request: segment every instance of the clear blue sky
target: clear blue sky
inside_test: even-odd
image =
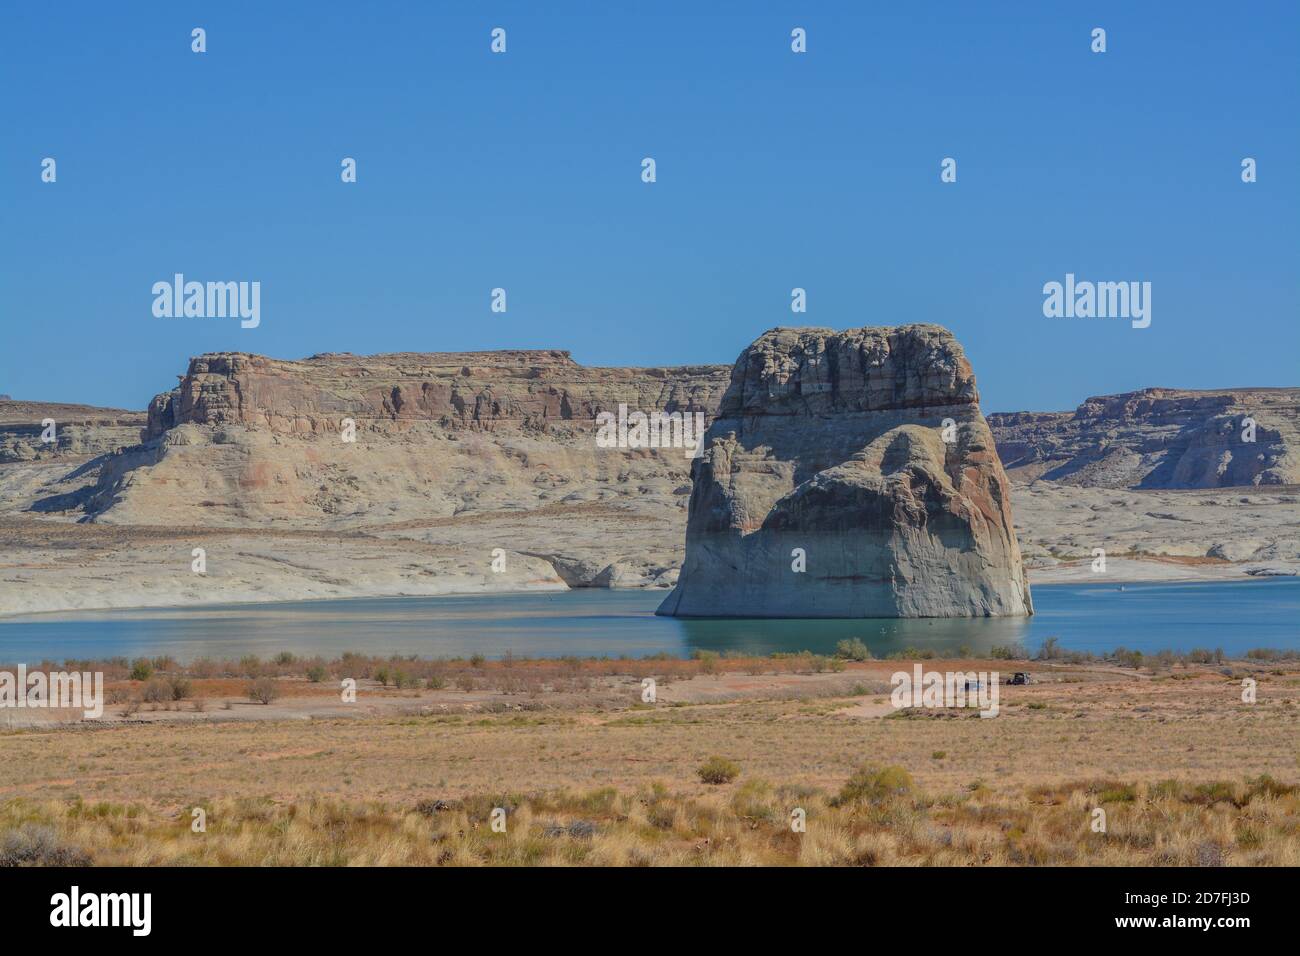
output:
[[[852,326],[934,320],[953,329],[972,358],[987,410],[1071,408],[1086,396],[1152,386],[1300,385],[1300,3],[690,3],[6,3],[0,25],[0,394],[141,408],[203,351],[238,350],[291,358],[323,353],[563,347],[586,365],[729,363],[760,332],[777,325]],[[1153,325],[1140,331],[1119,320],[1045,319],[1041,287],[1070,271],[1083,279],[1152,281]],[[197,280],[260,280],[262,325],[247,331],[230,319],[155,319],[150,287],[180,271]],[[359,183],[340,183],[341,157],[357,158]],[[793,286],[808,289],[807,315],[789,312]],[[488,51],[493,26],[508,30],[508,53]],[[808,54],[790,52],[792,27],[808,29]],[[958,183],[939,182],[940,160],[958,159]],[[489,291],[507,288],[508,313],[489,311]],[[1257,158],[1259,182],[1241,183],[1240,160]],[[207,28],[208,53],[190,52],[192,27]],[[57,158],[58,182],[40,183],[40,160]],[[640,182],[642,157],[657,159],[658,183]],[[1108,52],[1090,53],[1092,27],[1107,29]]]

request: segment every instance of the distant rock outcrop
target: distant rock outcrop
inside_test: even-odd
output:
[[[1031,614],[1033,605],[1012,522],[1009,487],[980,408],[973,373],[959,344],[948,331],[934,324],[835,332],[828,329],[775,329],[764,334],[741,354],[693,475],[684,564],[677,585],[657,613],[684,616],[833,617],[945,617]]]
[[[1300,388],[1249,388],[1200,391],[1149,387],[1136,392],[1089,398],[1073,412],[1029,412],[988,415],[1000,456],[1013,480],[1047,479],[1061,484],[1111,488],[1186,489],[1300,484]]]
[[[16,401],[0,395],[0,464],[8,462],[26,462],[50,459],[78,462],[137,443],[145,417],[142,412],[64,403]],[[42,435],[46,432],[45,421],[54,421],[54,442],[43,441]]]

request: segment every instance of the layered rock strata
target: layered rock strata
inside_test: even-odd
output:
[[[1148,388],[1134,392],[1089,398],[1072,412],[1024,412],[989,415],[989,420],[1002,460],[1014,481],[1030,481],[1040,478],[1068,485],[1110,488],[1161,489],[1194,489],[1300,485],[1300,388],[1250,388],[1207,390]]]
[[[0,463],[57,460],[65,462],[78,462],[137,443],[146,416],[140,412],[62,403],[18,401],[0,398]],[[53,441],[45,441],[45,435],[52,435]],[[45,424],[53,422],[52,430]]]
[[[892,328],[771,330],[756,340],[737,359],[701,459],[694,468],[684,563],[677,585],[658,613],[682,616],[833,617],[945,617],[1031,614],[1032,604],[1012,521],[1009,483],[980,409],[974,376],[961,347],[947,330],[932,324]]]

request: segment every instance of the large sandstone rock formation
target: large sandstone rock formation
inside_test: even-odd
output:
[[[974,376],[960,346],[948,331],[932,324],[835,332],[828,329],[775,329],[759,337],[738,359],[694,476],[686,536],[686,557],[677,585],[658,613],[687,616],[826,617],[944,617],[1030,614],[1033,608],[1012,522],[1009,486],[979,407]]]
[[[1199,391],[1148,387],[1136,392],[1089,398],[1073,412],[1027,412],[989,415],[989,421],[1001,456],[1013,480],[1029,481],[1041,478],[1063,484],[1092,487],[1158,489],[1196,489],[1300,484],[1300,388],[1248,388]],[[1248,418],[1256,423],[1252,434],[1244,425]]]
[[[712,417],[730,372],[723,365],[664,368],[592,368],[578,365],[564,351],[513,351],[376,355],[330,354],[292,362],[237,352],[195,357],[175,388],[156,397],[126,443],[74,468],[56,462],[0,464],[0,578],[5,568],[7,514],[88,523],[79,540],[106,544],[85,574],[112,583],[112,593],[96,593],[87,600],[167,603],[286,595],[424,594],[545,587],[669,587],[680,565],[691,459],[682,448],[601,447],[596,414],[619,409]],[[189,573],[190,550],[215,536],[205,577]],[[30,594],[7,595],[0,580],[0,604],[32,605]],[[355,421],[355,442],[343,442],[339,427],[346,418]],[[138,546],[114,553],[122,537],[112,527],[140,540]],[[35,566],[38,554],[25,544],[13,551]],[[123,582],[147,579],[147,596]],[[507,551],[503,572],[492,556]],[[180,540],[166,545],[163,532]]]
[[[725,386],[725,373],[716,367],[654,368],[586,368],[561,351],[503,351],[466,353],[328,354],[293,362],[240,353],[209,354],[192,359],[177,388],[153,398],[142,445],[111,460],[85,510],[98,521],[141,524],[184,523],[225,526],[265,523],[307,527],[342,528],[591,501],[656,493],[670,496],[689,481],[689,460],[681,451],[599,448],[595,440],[595,415],[623,404],[632,409],[710,413]],[[340,431],[345,418],[355,422],[355,443],[343,442]]]

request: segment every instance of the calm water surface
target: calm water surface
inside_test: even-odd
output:
[[[1098,586],[1048,585],[1032,589],[1037,613],[1031,619],[851,620],[687,620],[653,616],[666,592],[586,590],[535,594],[423,598],[412,597],[35,615],[0,620],[0,662],[170,655],[185,663],[197,657],[271,656],[280,651],[334,657],[348,650],[380,655],[465,656],[476,653],[495,658],[511,650],[516,656],[639,656],[661,652],[685,656],[695,650],[734,650],[757,654],[805,650],[828,654],[842,638],[861,638],[878,657],[906,647],[940,650],[966,647],[975,653],[1018,641],[1031,650],[1053,635],[1064,648],[1102,652],[1121,645],[1146,652],[1218,647],[1233,655],[1255,647],[1300,649],[1300,578],[1203,584],[1138,584]]]

